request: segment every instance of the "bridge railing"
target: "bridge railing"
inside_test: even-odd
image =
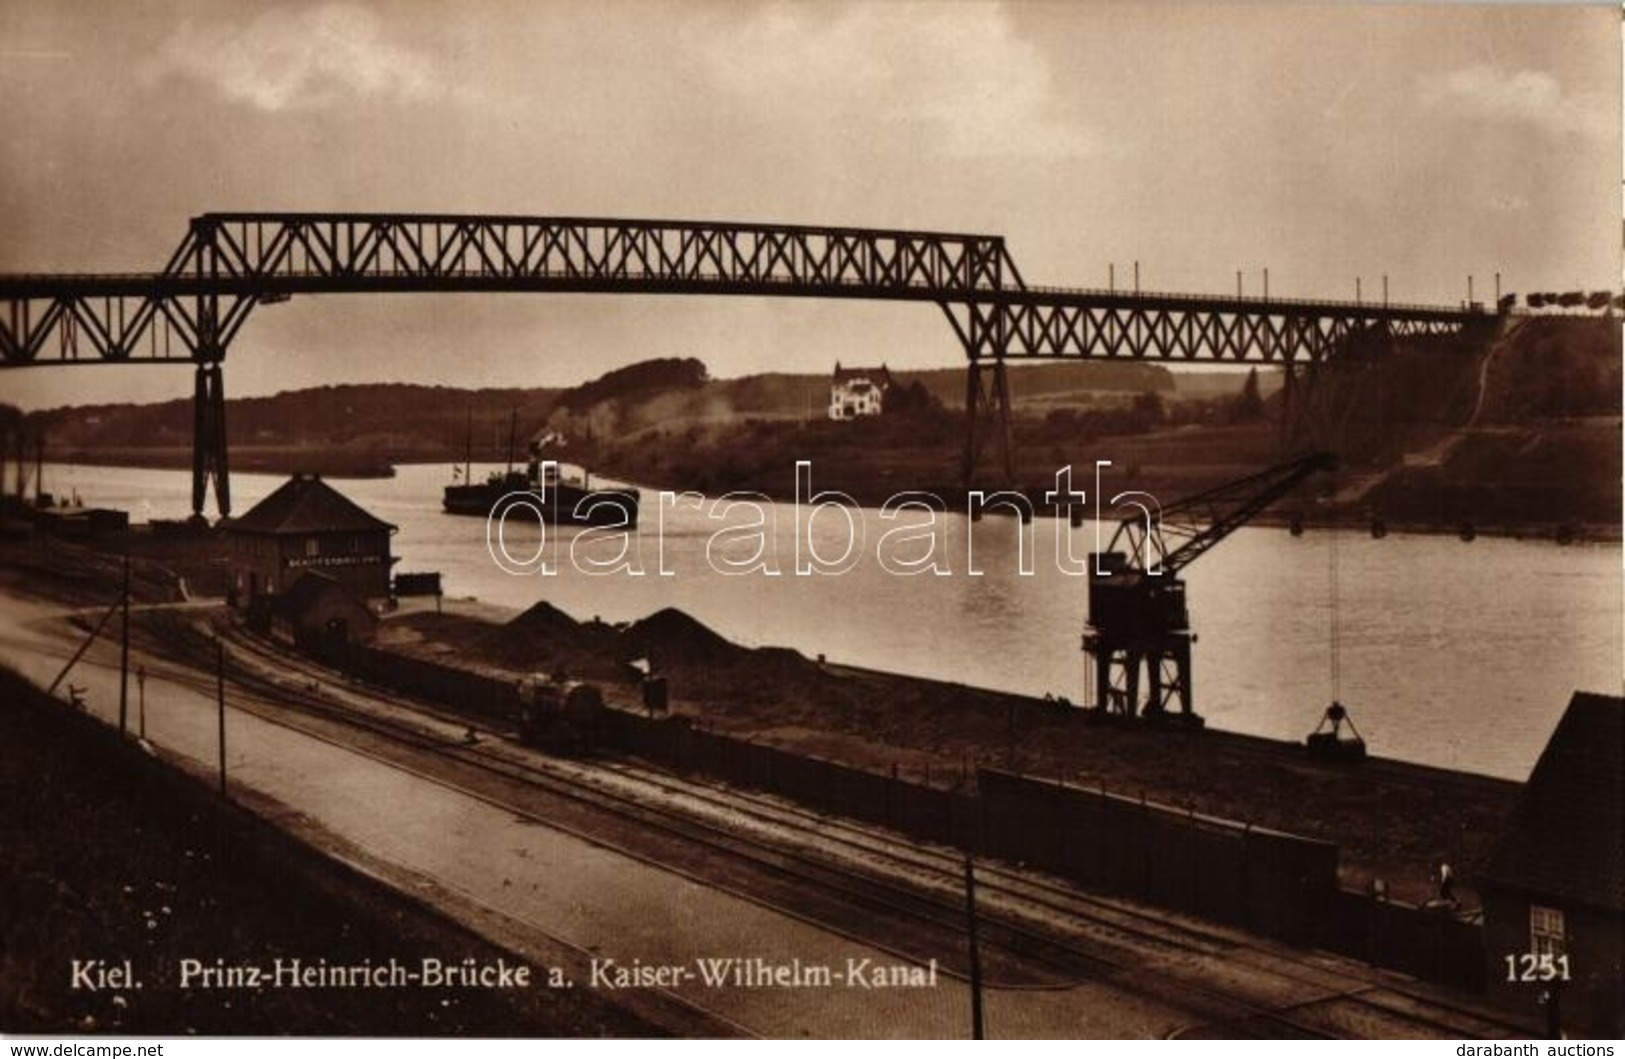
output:
[[[1323,314],[1333,312],[1357,315],[1374,312],[1392,314],[1412,313],[1427,314],[1495,315],[1495,310],[1482,304],[1461,305],[1344,299],[1252,297],[1221,294],[1111,288],[1028,285],[1024,292],[1031,295],[1047,295],[1072,299],[1096,299],[1109,300],[1142,299],[1148,302],[1186,302],[1205,305],[1244,305],[1252,312],[1278,307],[1285,310],[1300,310]]]
[[[617,286],[707,286],[736,289],[760,287],[783,291],[819,291],[835,289],[874,292],[877,296],[900,291],[952,300],[996,298],[1004,289],[990,286],[949,286],[917,279],[875,281],[853,276],[801,277],[771,274],[743,276],[704,271],[673,275],[662,272],[625,269],[599,272],[570,268],[539,267],[519,274],[460,266],[431,272],[412,269],[371,269],[364,273],[347,273],[321,269],[283,269],[266,276],[222,274],[216,278],[191,271],[173,274],[0,274],[0,299],[44,299],[56,297],[183,297],[211,291],[240,294],[316,293],[348,291],[367,281],[406,284],[416,281],[426,284],[444,280],[467,280],[518,285],[570,281]]]
[[[328,269],[281,269],[269,276],[210,276],[190,270],[173,273],[0,273],[0,298],[42,298],[60,294],[137,297],[160,294],[166,286],[183,285],[188,295],[211,287],[238,292],[260,285],[265,293],[277,293],[285,281],[305,282],[329,279],[350,282],[371,278],[396,281],[465,278],[517,281],[530,279],[649,283],[693,283],[719,286],[758,285],[779,288],[837,288],[937,292],[950,299],[1000,300],[1000,295],[1040,301],[1046,296],[1068,299],[1160,304],[1183,303],[1206,306],[1242,306],[1247,312],[1296,311],[1314,314],[1443,314],[1493,316],[1499,311],[1485,305],[1455,306],[1434,303],[1374,302],[1368,300],[1241,297],[1200,292],[1074,287],[1053,285],[948,287],[918,279],[875,281],[849,275],[811,279],[782,275],[737,276],[719,272],[694,272],[678,277],[647,270],[584,271],[580,269],[542,267],[518,274],[462,266],[434,272],[411,269],[372,269],[364,273],[335,272]],[[1516,308],[1508,311],[1525,316],[1532,311]]]

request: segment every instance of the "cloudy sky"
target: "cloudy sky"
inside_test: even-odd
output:
[[[1029,283],[1104,285],[1110,261],[1123,279],[1137,258],[1147,287],[1225,293],[1243,268],[1251,292],[1268,266],[1273,294],[1352,298],[1356,275],[1374,292],[1387,272],[1394,299],[1459,302],[1471,272],[1485,296],[1498,269],[1508,290],[1616,287],[1620,274],[1620,26],[1618,8],[1324,4],[556,2],[204,3],[0,0],[0,271],[157,270],[195,214],[213,210],[428,211],[778,221],[1002,233]],[[228,357],[227,392],[247,395],[328,382],[396,379],[469,385],[566,385],[648,356],[700,355],[719,376],[773,369],[825,371],[835,359],[946,367],[960,359],[950,331],[932,307],[746,299],[494,295],[306,298],[258,310]],[[184,368],[33,369],[0,375],[0,398],[31,406],[190,394]]]

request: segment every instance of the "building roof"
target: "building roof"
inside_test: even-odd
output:
[[[394,526],[370,514],[313,474],[297,474],[231,524],[230,528],[235,532],[300,535],[329,532],[393,531]]]
[[[1486,883],[1616,911],[1625,911],[1625,768],[1621,768],[1625,755],[1625,699],[1577,691],[1537,763],[1486,871]]]
[[[878,367],[843,367],[837,360],[833,372],[832,383],[837,384],[859,379],[872,381],[878,385],[889,387],[892,381],[887,367],[883,364]]]

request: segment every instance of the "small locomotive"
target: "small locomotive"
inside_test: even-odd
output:
[[[605,707],[601,691],[596,685],[561,677],[537,674],[521,679],[518,690],[518,727],[521,741],[528,745],[563,754],[590,754],[602,743],[605,718]]]

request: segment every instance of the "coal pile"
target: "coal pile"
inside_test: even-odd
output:
[[[711,668],[733,666],[753,653],[750,649],[732,643],[683,611],[673,608],[664,608],[626,628],[620,635],[621,655],[628,660],[646,657],[655,670],[701,666]]]
[[[614,628],[601,622],[581,622],[545,601],[537,603],[520,615],[482,637],[474,651],[479,657],[493,664],[521,671],[552,672],[561,669],[572,676],[621,679],[627,675],[614,663],[616,636]]]
[[[805,703],[829,697],[839,683],[799,652],[781,647],[751,648],[732,643],[690,615],[668,607],[628,627],[621,634],[621,658],[628,662],[644,658],[654,674],[672,677],[673,693],[682,698],[706,703],[706,711],[725,713],[741,708],[772,704],[784,714],[794,712],[791,703]]]

